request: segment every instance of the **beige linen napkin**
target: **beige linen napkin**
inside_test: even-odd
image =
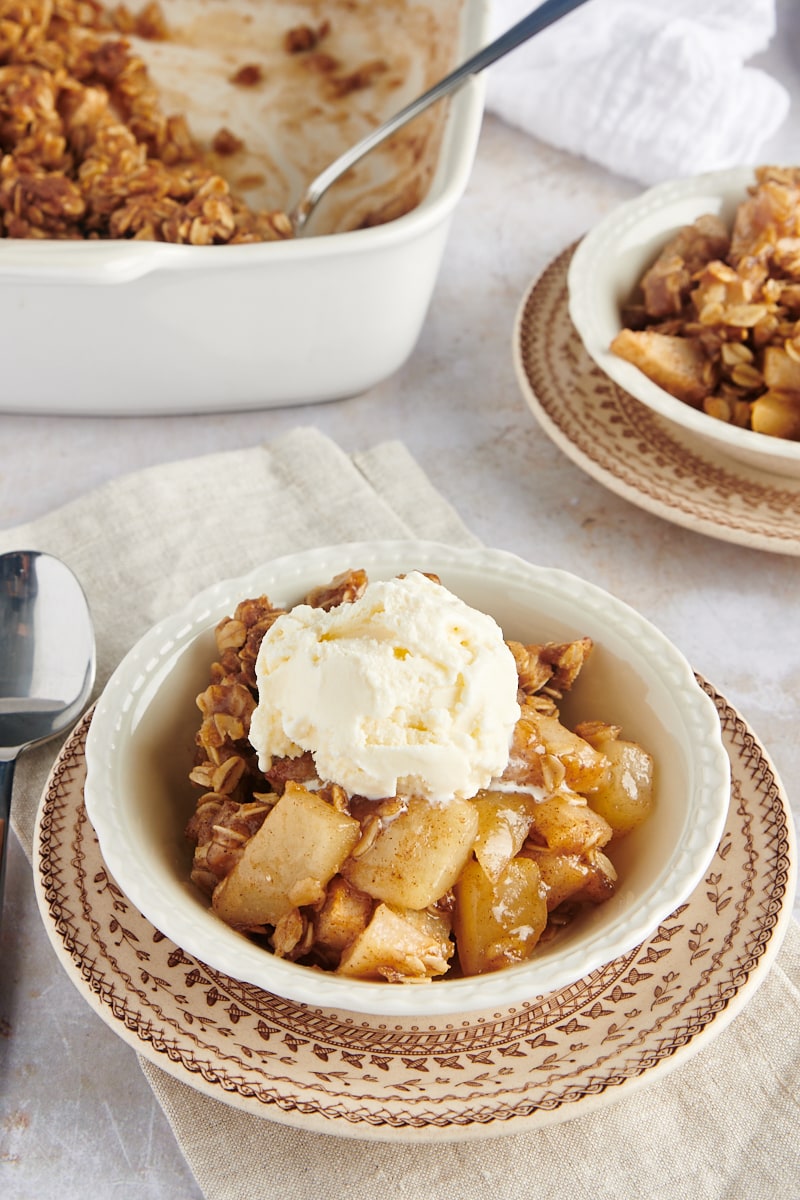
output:
[[[800,1193],[800,931],[793,925],[775,966],[744,1012],[708,1047],[669,1076],[598,1112],[538,1131],[488,1141],[415,1145],[363,1143],[296,1130],[241,1112],[197,1092],[142,1059],[142,1067],[207,1200],[373,1200],[384,1193],[401,1200],[528,1200],[634,1200],[638,1197],[726,1200],[797,1200]],[[467,546],[477,543],[399,443],[384,444],[350,458],[314,429],[299,429],[270,444],[154,468],[122,478],[30,525],[0,532],[0,552],[17,548],[48,550],[66,560],[81,578],[91,605],[98,635],[98,688],[143,630],[218,578],[239,574],[271,557],[318,545],[359,539],[420,537]],[[24,756],[17,767],[13,825],[30,856],[35,810],[55,753],[52,744]]]

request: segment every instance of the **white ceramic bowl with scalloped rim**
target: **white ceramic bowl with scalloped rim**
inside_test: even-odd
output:
[[[570,316],[589,356],[615,383],[655,412],[741,462],[773,474],[800,476],[800,444],[739,428],[709,416],[672,396],[632,364],[612,353],[609,346],[621,327],[621,307],[630,300],[643,274],[675,231],[706,213],[718,214],[729,226],[755,177],[752,168],[736,168],[660,184],[613,210],[582,239],[572,258],[568,274]]]
[[[566,986],[633,948],[688,897],[704,875],[720,838],[729,803],[729,766],[716,711],[680,652],[651,624],[620,600],[571,574],[532,565],[508,553],[487,549],[459,550],[435,543],[403,541],[346,544],[276,559],[238,579],[218,583],[149,631],[121,662],[98,701],[87,739],[86,807],[110,871],[130,899],[163,934],[216,970],[308,1005],[395,1016],[428,1016],[500,1008]],[[597,645],[564,709],[566,721],[597,718],[622,725],[625,735],[645,745],[656,758],[657,804],[648,821],[612,852],[621,878],[616,896],[582,916],[527,963],[483,976],[412,986],[354,981],[278,959],[220,921],[189,880],[191,855],[183,830],[198,793],[188,782],[199,718],[194,697],[205,688],[215,651],[212,627],[244,597],[266,593],[272,601],[291,607],[310,589],[349,567],[364,567],[372,580],[416,568],[436,572],[451,591],[495,617],[507,638],[529,642],[591,636]]]

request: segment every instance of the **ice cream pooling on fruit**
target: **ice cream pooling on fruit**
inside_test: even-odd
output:
[[[372,582],[358,600],[326,611],[302,604],[278,618],[264,636],[256,664],[259,702],[251,720],[250,740],[258,754],[261,771],[269,770],[272,758],[312,752],[320,779],[340,784],[348,793],[375,799],[396,795],[419,795],[436,802],[472,796],[506,768],[511,737],[519,714],[516,664],[497,623],[422,574],[414,572],[403,578]]]

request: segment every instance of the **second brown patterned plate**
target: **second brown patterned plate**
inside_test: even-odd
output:
[[[732,767],[732,800],[726,828],[706,877],[687,902],[637,948],[567,988],[513,1007],[456,1018],[376,1018],[297,1004],[218,974],[165,938],[135,909],[108,873],[83,805],[84,743],[91,715],[86,716],[63,748],[41,800],[35,844],[37,898],[48,933],[64,967],[87,1001],[117,1033],[165,1071],[207,1094],[248,1112],[301,1128],[360,1138],[414,1141],[478,1138],[517,1132],[576,1117],[658,1079],[707,1044],[743,1006],[767,973],[791,916],[794,867],[791,819],[780,783],[764,750],[741,718],[709,685],[703,685],[715,701]]]
[[[763,550],[800,556],[800,480],[774,475],[737,461],[650,410],[609,379],[588,356],[570,319],[568,308],[567,271],[574,247],[564,251],[528,290],[519,309],[514,336],[514,363],[524,396],[544,431],[571,460],[608,489],[640,507],[674,523],[715,538]]]

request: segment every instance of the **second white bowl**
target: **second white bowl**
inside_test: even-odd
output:
[[[737,207],[746,197],[748,186],[755,182],[753,168],[736,168],[660,184],[615,209],[582,239],[571,261],[568,276],[570,316],[589,356],[614,382],[654,411],[737,460],[760,469],[787,476],[800,476],[800,443],[742,429],[712,417],[680,401],[644,375],[637,367],[611,352],[610,344],[622,327],[621,313],[644,273],[674,232],[703,214],[714,213],[731,225]]]

